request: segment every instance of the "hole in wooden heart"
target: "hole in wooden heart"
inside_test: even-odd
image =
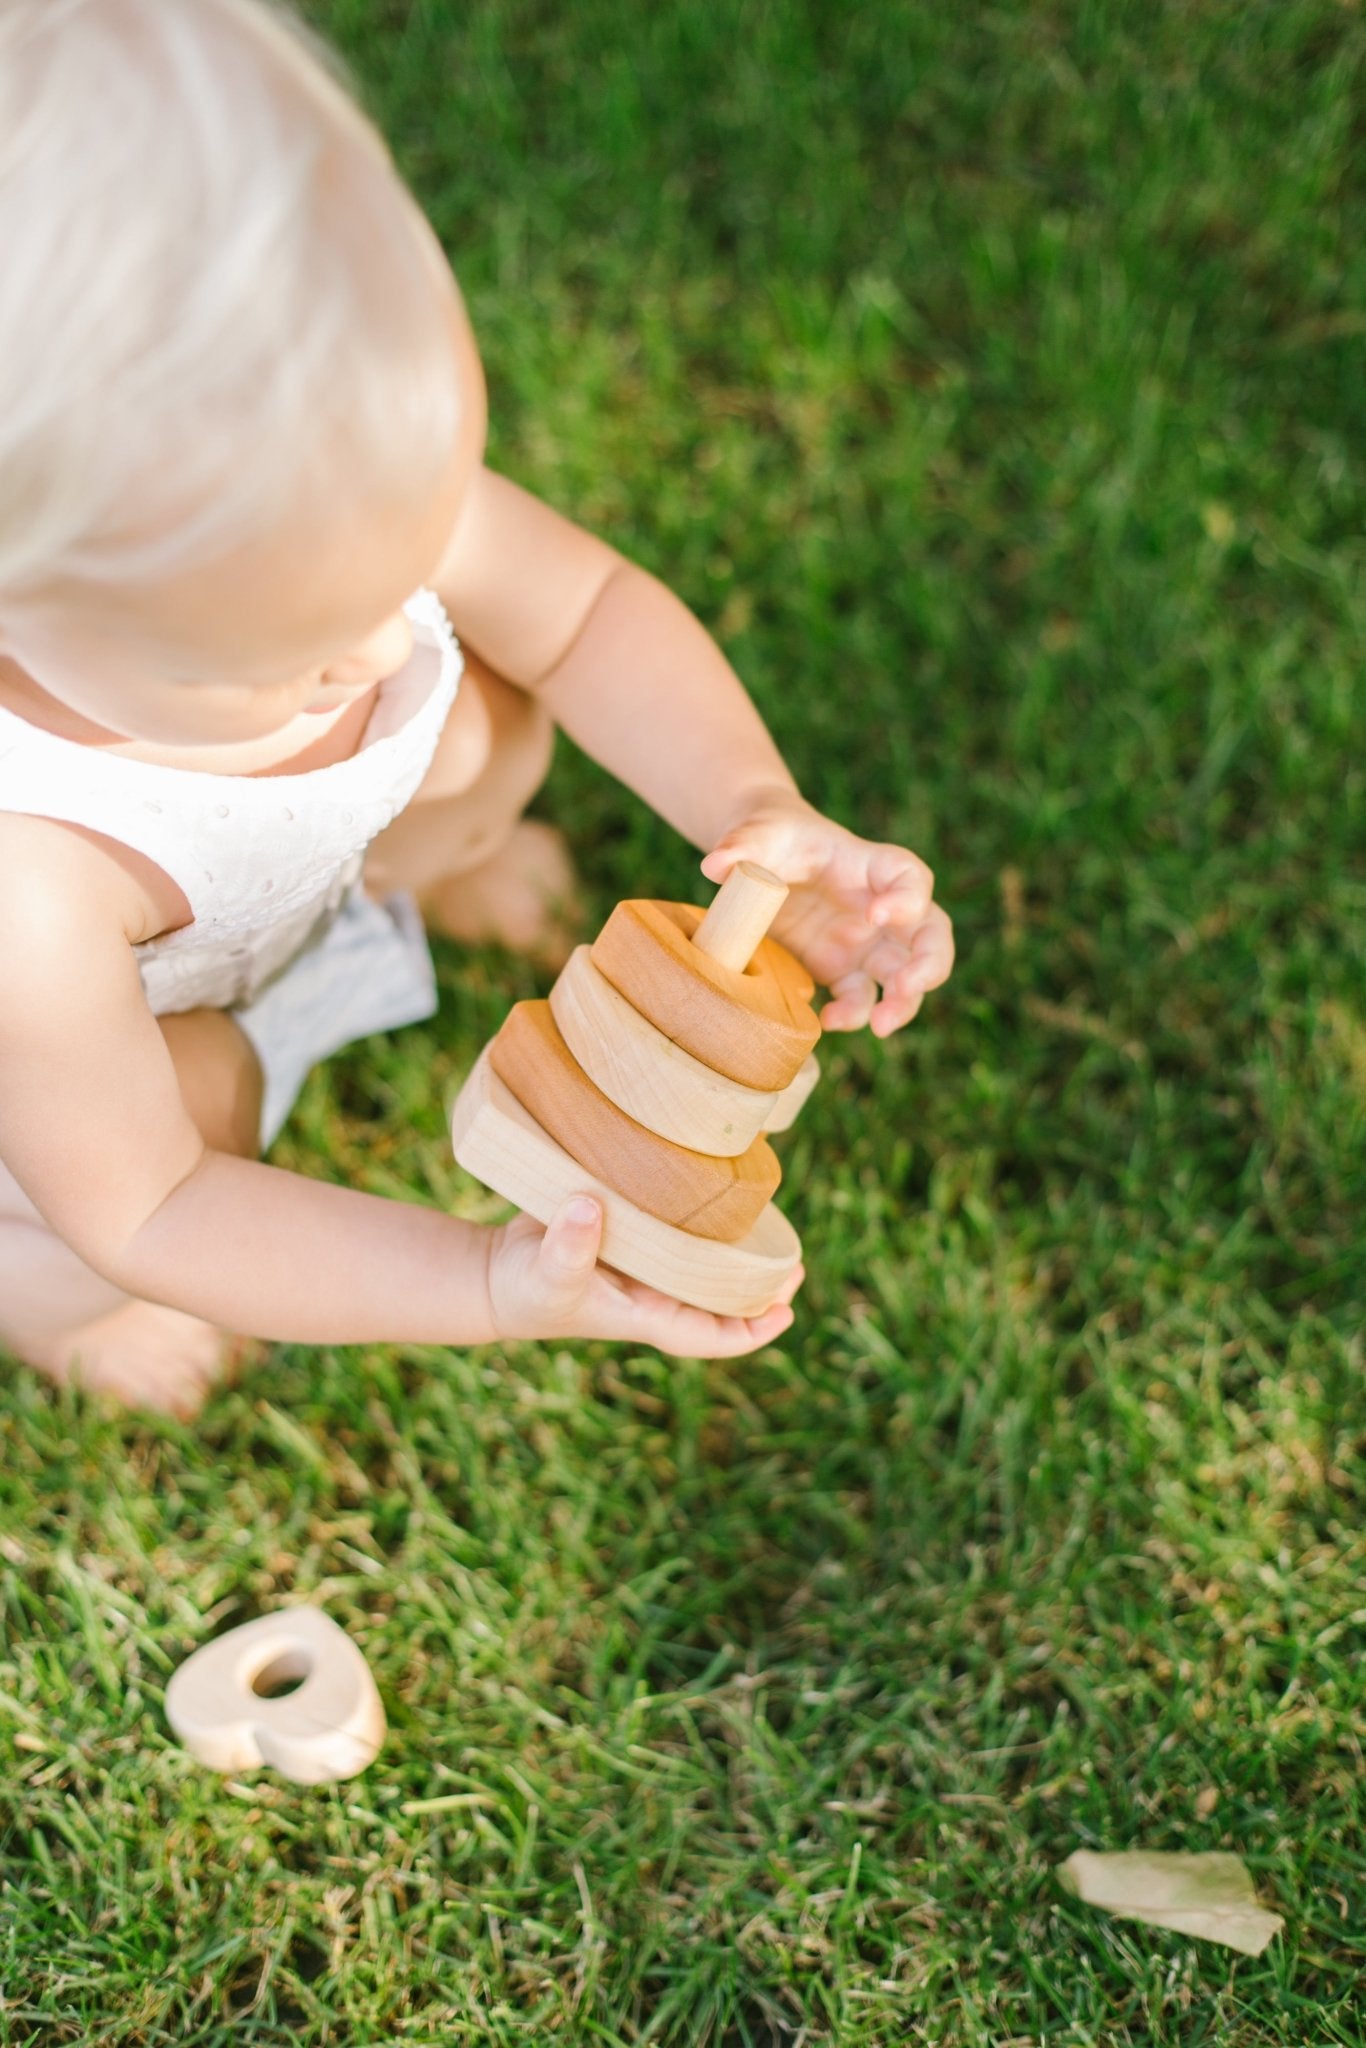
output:
[[[251,1689],[259,1698],[272,1699],[284,1697],[298,1690],[312,1669],[311,1660],[306,1652],[296,1649],[287,1649],[269,1660],[252,1679]]]

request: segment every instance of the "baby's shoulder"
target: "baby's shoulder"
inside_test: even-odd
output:
[[[55,938],[78,943],[83,938],[117,936],[133,944],[141,937],[146,897],[113,841],[84,827],[42,817],[0,812],[0,945],[11,960],[14,948],[46,947]]]

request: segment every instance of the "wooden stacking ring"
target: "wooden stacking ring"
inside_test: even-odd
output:
[[[591,949],[592,962],[626,1000],[671,1040],[713,1070],[742,1085],[761,1090],[781,1090],[793,1081],[820,1036],[820,1022],[809,1001],[815,986],[803,967],[777,941],[763,939],[745,971],[724,965],[692,943],[704,913],[693,905],[630,899],[617,905]]]
[[[551,1013],[570,1052],[595,1084],[619,1109],[657,1135],[693,1150],[728,1157],[743,1153],[758,1135],[788,1129],[818,1078],[819,1068],[812,1054],[785,1090],[757,1090],[735,1082],[697,1060],[636,1010],[598,970],[586,945],[575,949],[550,992]]]
[[[548,1001],[525,1001],[514,1006],[488,1050],[494,1071],[538,1124],[590,1173],[607,1181],[637,1207],[695,1235],[731,1242],[744,1236],[779,1185],[781,1172],[775,1153],[760,1136],[739,1156],[723,1157],[685,1148],[648,1130],[616,1106],[581,1069],[557,1028]]]
[[[455,1156],[462,1167],[542,1223],[549,1223],[566,1199],[581,1192],[592,1195],[601,1205],[605,1224],[599,1257],[606,1264],[679,1300],[718,1315],[757,1316],[776,1300],[801,1258],[800,1240],[789,1222],[771,1202],[763,1209],[744,1239],[728,1244],[683,1231],[637,1208],[608,1182],[588,1172],[543,1130],[493,1071],[486,1047],[453,1104],[451,1127]]]

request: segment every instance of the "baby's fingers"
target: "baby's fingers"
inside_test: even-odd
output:
[[[931,907],[923,923],[910,940],[903,974],[909,977],[906,985],[924,993],[939,987],[948,979],[954,965],[955,949],[952,922],[943,909],[936,905]]]
[[[636,1319],[630,1334],[633,1341],[647,1343],[671,1357],[724,1358],[743,1355],[777,1339],[790,1327],[795,1317],[790,1306],[777,1302],[759,1316],[748,1318],[718,1316],[674,1303],[659,1312],[647,1311]]]
[[[869,1022],[878,994],[877,984],[871,975],[861,969],[840,977],[831,984],[831,1000],[825,1004],[820,1013],[820,1020],[823,1031],[853,1031],[861,1029]]]
[[[546,1311],[572,1313],[592,1281],[604,1226],[601,1205],[589,1195],[575,1195],[562,1204],[547,1227],[536,1252],[534,1273],[540,1300]]]
[[[773,1341],[792,1325],[793,1312],[789,1304],[804,1278],[804,1268],[799,1265],[783,1284],[774,1302],[759,1315],[747,1317],[717,1315],[682,1303],[640,1283],[625,1282],[629,1297],[631,1328],[619,1333],[650,1344],[671,1356],[717,1358],[743,1355]]]
[[[954,949],[951,921],[942,910],[934,906],[897,963],[884,968],[881,960],[870,962],[882,983],[883,995],[871,1010],[870,1023],[875,1036],[885,1037],[906,1024],[918,1013],[926,993],[942,985],[953,969]]]
[[[866,913],[872,926],[903,930],[918,925],[931,909],[935,877],[925,862],[908,850],[889,845],[876,845],[870,851],[866,881],[871,896]]]
[[[785,866],[792,839],[791,829],[785,825],[761,824],[741,828],[727,836],[703,858],[699,867],[707,880],[720,885],[742,861],[752,862],[769,870]]]
[[[744,1355],[774,1341],[793,1324],[794,1312],[789,1305],[776,1303],[759,1316],[746,1318],[732,1317],[709,1317],[712,1329],[702,1333],[699,1345],[680,1345],[678,1355],[720,1358]]]

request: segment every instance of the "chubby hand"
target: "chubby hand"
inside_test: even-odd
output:
[[[496,1333],[504,1339],[601,1338],[650,1345],[668,1354],[685,1357],[732,1357],[752,1351],[780,1336],[794,1320],[789,1303],[805,1274],[799,1265],[772,1306],[755,1317],[720,1316],[683,1304],[639,1282],[597,1264],[603,1222],[600,1204],[590,1196],[575,1196],[563,1204],[546,1229],[524,1213],[494,1231],[488,1261],[488,1294]]]
[[[758,806],[717,844],[702,862],[702,873],[719,885],[741,859],[753,861],[789,884],[791,892],[772,930],[833,996],[820,1015],[824,1030],[856,1030],[869,1023],[876,1037],[888,1036],[916,1016],[925,995],[948,979],[954,960],[952,923],[933,899],[933,874],[915,854],[896,845],[866,841],[814,810],[798,796],[779,794]]]

